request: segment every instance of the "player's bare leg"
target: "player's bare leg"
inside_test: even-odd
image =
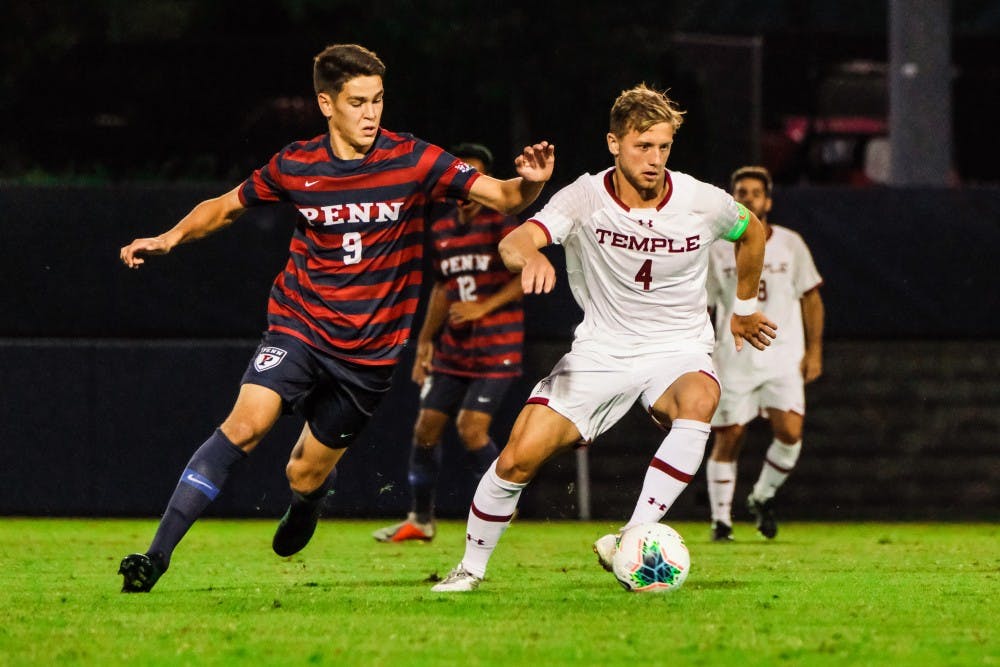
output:
[[[306,423],[290,456],[286,469],[286,474],[293,496],[292,502],[280,521],[272,542],[272,548],[277,555],[285,557],[295,554],[307,545],[315,530],[324,500],[333,482],[335,467],[347,448],[332,448],[325,445],[314,436]]]
[[[737,461],[746,437],[746,425],[728,425],[713,429],[713,445],[710,457],[706,466],[706,473],[709,501],[711,506],[712,540],[723,542],[732,540],[732,505],[737,477]]]
[[[530,403],[523,408],[514,425],[508,442],[495,462],[482,478],[475,494],[468,518],[465,555],[458,566],[440,583],[433,587],[434,592],[464,592],[474,590],[483,579],[489,559],[513,517],[521,492],[547,460],[580,440],[580,433],[574,424],[548,407]]]
[[[221,490],[233,465],[252,451],[281,415],[281,398],[274,391],[258,385],[243,384],[233,409],[224,422],[192,456],[184,470],[160,522],[156,535],[146,553],[129,555],[122,560],[119,571],[123,576],[123,592],[148,592],[167,569],[174,549],[192,525]]]
[[[529,404],[523,408],[514,425],[507,443],[496,461],[495,471],[500,478],[518,484],[528,484],[543,464],[557,454],[567,449],[581,440],[580,432],[572,422],[548,407],[537,404]]]
[[[747,501],[749,511],[756,517],[758,531],[766,538],[771,539],[777,534],[777,526],[773,508],[773,499],[777,491],[794,469],[800,453],[803,424],[803,416],[795,412],[770,408],[766,411],[771,422],[774,438],[767,451],[760,475]]]
[[[499,454],[499,450],[489,434],[489,430],[493,419],[492,414],[480,411],[463,409],[459,413],[456,420],[456,429],[467,455],[467,461],[475,480],[479,481]]]
[[[373,533],[373,537],[379,542],[431,541],[436,533],[433,518],[434,498],[441,465],[442,448],[440,444],[446,427],[450,419],[448,414],[435,409],[425,408],[420,410],[414,429],[413,440],[408,476],[411,492],[411,510],[405,520],[379,529]]]

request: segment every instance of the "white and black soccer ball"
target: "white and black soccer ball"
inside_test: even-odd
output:
[[[678,589],[684,582],[690,569],[690,554],[680,534],[672,528],[662,523],[648,523],[631,527],[622,534],[612,561],[614,575],[624,588],[631,592],[669,592]]]

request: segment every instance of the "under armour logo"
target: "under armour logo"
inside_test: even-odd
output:
[[[667,504],[658,503],[654,497],[649,497],[648,502],[649,505],[657,505],[660,511],[666,511],[667,507]]]
[[[466,538],[468,542],[471,542],[479,546],[484,546],[485,542],[483,539],[475,538],[469,533],[467,533]]]

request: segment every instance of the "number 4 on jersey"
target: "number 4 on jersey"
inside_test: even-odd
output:
[[[652,279],[652,274],[651,270],[652,264],[652,259],[647,259],[641,266],[634,279],[635,281],[643,284],[643,289],[648,292]]]

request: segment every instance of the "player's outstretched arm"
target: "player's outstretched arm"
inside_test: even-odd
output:
[[[735,243],[735,248],[737,275],[737,302],[729,325],[738,351],[742,349],[744,340],[759,350],[764,350],[776,336],[777,326],[756,308],[756,302],[762,269],[766,239],[766,232],[762,223],[750,212],[750,220],[744,233]]]
[[[483,175],[474,182],[469,194],[470,198],[492,209],[509,214],[518,213],[532,203],[540,193],[544,185],[551,177],[554,167],[554,146],[544,141],[525,148],[515,160],[515,167],[519,177],[502,180]]]
[[[120,249],[120,260],[130,268],[136,269],[145,262],[144,256],[167,254],[179,244],[199,239],[209,235],[230,224],[244,212],[245,208],[239,198],[238,187],[221,196],[201,202],[196,206],[170,230],[156,237],[136,239]]]
[[[522,224],[509,234],[500,242],[498,249],[506,267],[513,273],[520,273],[522,290],[526,294],[550,292],[555,284],[555,270],[547,258],[538,250],[548,244],[548,237],[539,225],[529,220]]]

